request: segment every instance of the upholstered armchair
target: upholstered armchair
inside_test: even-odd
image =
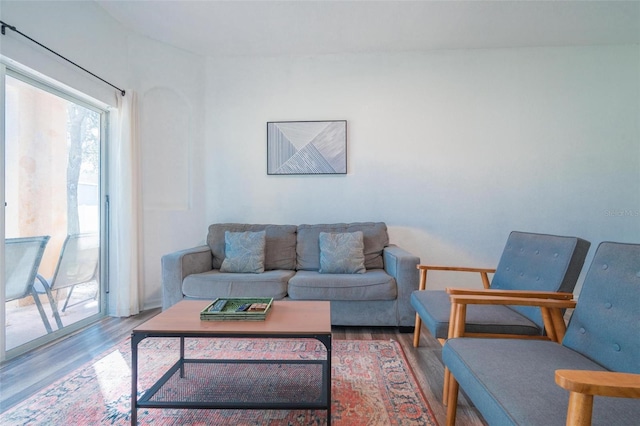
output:
[[[451,373],[447,394],[448,407],[447,424],[454,425],[459,387],[463,389],[488,424],[515,424],[576,425],[621,425],[636,424],[640,416],[640,300],[640,245],[606,242],[600,244],[585,279],[577,304],[573,301],[496,296],[451,295],[452,311],[452,334],[443,347],[443,361]],[[545,328],[553,341],[543,340],[466,337],[466,316],[472,306],[501,306],[514,304],[543,308]],[[567,327],[561,319],[561,310],[576,305]]]
[[[570,299],[584,263],[590,243],[580,238],[513,231],[509,236],[505,247],[496,269],[460,267],[417,265],[420,272],[419,289],[411,294],[411,304],[416,311],[416,321],[414,333],[414,346],[418,347],[422,322],[432,335],[443,343],[449,333],[451,311],[450,294],[532,297],[537,298]],[[527,336],[538,338],[544,334],[544,324],[541,310],[537,307],[523,306],[492,306],[472,305],[466,313],[466,332],[475,335],[489,337],[498,335]],[[467,289],[426,290],[427,272],[431,271],[453,271],[480,274],[484,288],[475,290]],[[490,282],[488,274],[492,273],[494,278]]]

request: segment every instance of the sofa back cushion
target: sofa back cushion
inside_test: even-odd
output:
[[[575,310],[572,315],[562,345],[580,353],[610,370],[619,372],[640,373],[640,335],[638,327],[640,323],[640,244],[632,244],[603,242],[598,247],[584,281]]]
[[[297,226],[291,225],[251,224],[222,223],[210,225],[207,239],[207,243],[211,249],[213,256],[213,269],[220,269],[225,257],[225,231],[234,232],[243,232],[250,231],[254,232],[265,231],[266,235],[264,270],[294,270],[296,266],[296,234]]]
[[[220,272],[239,273],[257,273],[259,274],[264,272],[264,266],[266,239],[266,235],[265,231],[251,232],[237,232],[225,231],[225,257],[220,268]]]
[[[365,264],[365,269],[381,269],[384,267],[383,258],[383,250],[389,243],[386,224],[382,222],[363,222],[357,223],[316,224],[312,225],[304,224],[298,226],[297,239],[297,269],[316,271],[320,269],[320,259],[319,236],[321,232],[335,233],[352,232],[360,231],[363,232]]]

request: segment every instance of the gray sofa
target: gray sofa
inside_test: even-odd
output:
[[[183,299],[214,299],[220,297],[272,297],[276,299],[305,300],[326,300],[331,302],[332,325],[359,326],[395,326],[409,329],[414,325],[415,313],[410,303],[410,294],[418,288],[418,258],[399,247],[389,244],[386,224],[381,222],[298,225],[242,224],[232,223],[210,225],[206,245],[178,251],[162,256],[163,310]],[[321,232],[338,233],[351,233],[361,231],[363,235],[365,273],[343,274],[320,273],[320,258],[319,237]],[[220,268],[225,258],[225,231],[234,232],[265,232],[264,273],[241,273],[221,272]]]

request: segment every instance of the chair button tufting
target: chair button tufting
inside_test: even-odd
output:
[[[585,329],[581,327],[579,330],[581,334],[585,334],[586,332],[586,330]]]
[[[606,304],[604,305],[606,309],[611,309],[612,305],[611,303],[607,302],[608,303],[604,303]]]
[[[540,279],[540,277],[538,276],[536,276],[536,281],[539,281]]]
[[[554,253],[554,257],[558,258],[557,257],[560,255],[558,253]]]
[[[539,250],[536,250],[535,253],[537,256],[539,254]]]
[[[607,270],[608,269],[608,265],[607,264],[603,264],[602,267],[603,270]]]
[[[636,274],[636,277],[640,278],[640,272],[639,270]]]
[[[618,344],[614,344],[613,347],[616,352],[619,352],[621,349],[619,345]]]

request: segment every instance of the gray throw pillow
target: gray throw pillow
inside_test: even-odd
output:
[[[348,274],[359,273],[364,273],[366,270],[364,264],[364,249],[363,234],[360,230],[352,233],[329,233],[321,232],[319,235],[320,259],[320,273]]]
[[[220,272],[245,273],[260,273],[264,272],[265,247],[266,243],[266,235],[265,231],[255,232],[235,232],[225,231],[225,257],[220,268]]]

